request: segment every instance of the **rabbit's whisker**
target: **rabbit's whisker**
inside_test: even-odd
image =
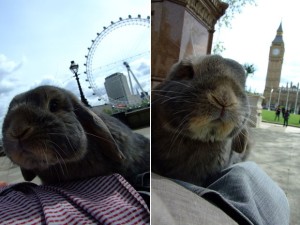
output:
[[[86,134],[93,137],[97,138],[101,140],[103,140],[110,143],[112,143],[114,142],[110,140],[99,136],[85,131],[85,135]]]
[[[59,152],[55,147],[57,147],[62,152],[65,154],[66,154],[64,150],[58,145],[55,142],[49,141],[49,143],[53,144],[54,148],[52,149],[55,151],[55,155],[57,158],[59,164],[61,165],[61,163],[63,163],[65,167],[66,171],[68,171],[68,168],[64,158],[63,158]],[[63,168],[62,171],[63,172],[64,172]]]
[[[46,152],[49,150],[47,150],[47,146],[44,140],[43,142],[44,148],[42,149],[43,151],[44,156],[46,163],[47,166],[49,166],[49,163]],[[45,147],[46,150],[44,150]]]
[[[192,86],[188,84],[181,82],[173,80],[169,80],[168,82],[174,83],[184,86],[184,87],[191,88]]]
[[[173,93],[178,94],[182,94],[182,92],[178,91],[163,90],[152,90],[151,92],[155,95],[160,95],[156,93],[160,93],[161,95],[162,96],[166,96],[162,94]]]
[[[177,111],[173,113],[171,114],[173,115],[182,114],[186,112],[191,112],[189,110],[185,109]]]
[[[169,154],[172,153],[170,152],[176,142],[176,141],[180,136],[182,132],[186,127],[187,125],[185,124],[189,117],[192,113],[192,112],[188,114],[182,119],[182,120],[180,124],[179,124],[177,129],[173,132],[173,137],[171,138],[171,142],[169,150]]]

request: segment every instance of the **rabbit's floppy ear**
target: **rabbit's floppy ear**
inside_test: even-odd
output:
[[[232,144],[232,150],[233,150],[238,153],[242,153],[248,150],[251,144],[249,141],[249,133],[246,129],[242,129],[237,136],[233,139]]]
[[[74,109],[74,113],[76,114],[77,118],[83,127],[86,132],[94,136],[99,138],[99,142],[101,142],[101,149],[102,153],[111,159],[118,162],[121,162],[125,157],[118,147],[118,146],[111,134],[107,126],[100,117],[96,115],[96,114],[86,107],[81,103],[74,97],[72,97],[72,101]]]
[[[26,182],[27,181],[32,181],[36,176],[36,175],[33,171],[22,168],[20,168],[21,170],[22,175]]]
[[[174,65],[173,66],[170,73],[169,74],[167,78],[169,80],[189,80],[193,78],[195,73],[193,67],[192,62],[189,60],[182,60],[182,61]]]

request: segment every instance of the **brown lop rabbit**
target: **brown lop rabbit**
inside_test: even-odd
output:
[[[242,66],[235,61],[215,55],[210,55],[181,61],[173,66],[165,81],[156,87],[152,92],[151,141],[151,159],[152,171],[167,177],[178,179],[199,185],[205,185],[205,181],[233,163],[245,160],[249,153],[249,135],[247,126],[250,114],[248,99],[244,91],[246,79],[245,72]]]
[[[103,114],[97,115],[88,108],[83,105],[71,92],[57,87],[49,86],[41,86],[27,92],[15,96],[11,102],[3,124],[3,144],[4,150],[8,157],[20,167],[25,180],[30,181],[36,176],[40,178],[42,182],[46,184],[79,179],[96,176],[107,175],[114,173],[118,173],[122,175],[133,184],[137,174],[149,171],[150,167],[149,150],[149,140],[143,136],[133,132],[120,121],[110,116]]]

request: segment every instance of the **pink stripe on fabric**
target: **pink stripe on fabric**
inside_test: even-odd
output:
[[[142,215],[142,210],[136,209],[135,212],[129,212],[129,211],[125,209],[126,210],[123,210],[118,216],[112,217],[114,216],[109,216],[109,220],[110,218],[112,223],[116,222],[120,222],[123,221],[127,223],[133,219],[134,218],[142,219],[140,218],[143,214]]]
[[[88,179],[76,182],[72,182],[55,185],[45,185],[37,186],[27,183],[19,184],[20,189],[15,186],[0,188],[0,208],[5,212],[0,215],[0,223],[4,224],[9,222],[9,224],[66,224],[108,224],[112,225],[123,224],[149,224],[150,220],[149,210],[141,197],[134,189],[124,178],[117,174],[112,175]]]

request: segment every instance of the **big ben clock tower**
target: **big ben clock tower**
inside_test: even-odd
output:
[[[265,99],[269,99],[272,89],[277,90],[279,87],[281,75],[282,66],[284,54],[284,44],[282,36],[283,32],[282,28],[282,24],[281,23],[279,27],[277,30],[277,34],[270,47],[269,56],[269,61],[266,80],[264,94]]]

